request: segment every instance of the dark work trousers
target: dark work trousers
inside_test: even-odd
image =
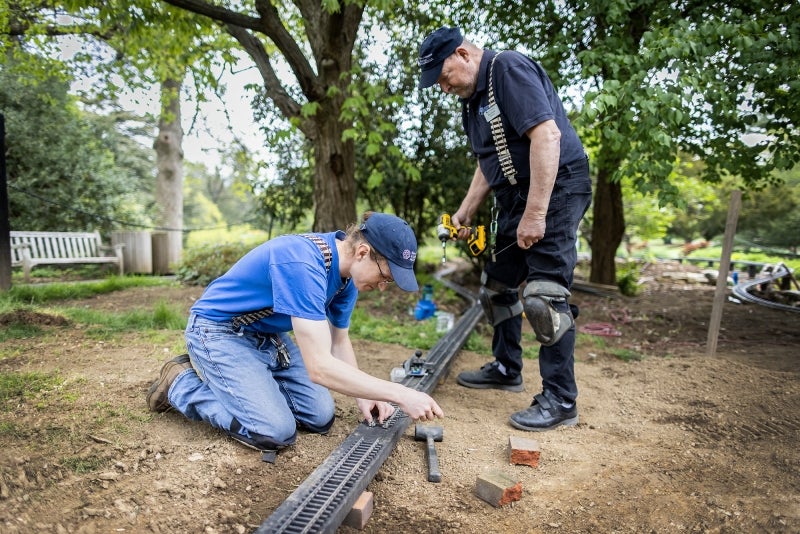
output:
[[[518,287],[525,281],[538,280],[549,280],[570,289],[577,260],[577,232],[580,221],[590,205],[592,192],[587,159],[559,167],[546,218],[545,237],[526,251],[516,246],[518,224],[523,214],[527,200],[528,184],[509,185],[494,191],[499,212],[496,248],[496,261],[488,261],[485,267],[486,276],[511,288]],[[539,347],[539,365],[543,388],[550,391],[566,401],[574,401],[578,394],[574,371],[575,328],[573,326],[555,345]],[[521,337],[522,315],[517,315],[497,325],[494,329],[492,348],[494,357],[504,365],[509,376],[515,376],[522,371],[522,356]],[[499,305],[512,305],[520,298],[517,293],[494,296],[493,302]],[[570,307],[574,316],[578,314],[577,306],[564,303],[561,312]]]

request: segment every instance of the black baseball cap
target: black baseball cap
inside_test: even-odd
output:
[[[463,37],[458,27],[442,27],[427,36],[420,47],[418,62],[421,72],[419,87],[422,89],[433,86],[437,81],[440,75],[444,61],[460,46],[463,41]]]

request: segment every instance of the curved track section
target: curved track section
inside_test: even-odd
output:
[[[796,312],[800,312],[800,308],[781,304],[754,295],[747,290],[765,284],[771,284],[777,280],[792,275],[785,265],[779,264],[772,272],[766,275],[762,272],[759,276],[752,280],[748,280],[737,284],[733,287],[732,291],[734,295],[742,300],[775,309]]]
[[[288,533],[333,533],[341,524],[357,499],[389,456],[411,421],[398,407],[393,416],[382,425],[372,426],[361,423],[343,442],[273,513],[255,532],[259,534]],[[461,348],[483,314],[482,308],[472,293],[444,278],[454,271],[450,269],[437,273],[436,278],[466,299],[471,304],[454,325],[427,354],[426,361],[428,372],[420,377],[408,376],[401,382],[406,386],[428,393],[432,392],[448,370],[452,359]]]

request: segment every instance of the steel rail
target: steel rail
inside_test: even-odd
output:
[[[764,284],[769,284],[778,279],[782,278],[791,274],[786,265],[780,264],[775,271],[768,275],[761,275],[754,279],[741,282],[735,285],[732,289],[732,293],[741,299],[746,301],[767,307],[787,311],[800,312],[799,307],[785,305],[759,297],[750,293],[748,289]]]
[[[360,495],[375,476],[411,422],[407,415],[399,409],[384,424],[371,426],[362,422],[256,530],[255,534],[294,533],[333,533],[340,526]],[[407,376],[401,384],[430,394],[448,370],[454,356],[461,349],[483,314],[482,308],[471,292],[445,279],[454,269],[439,271],[434,277],[455,291],[469,302],[470,306],[458,319],[451,330],[444,335],[431,349],[425,359],[427,372],[421,376]]]

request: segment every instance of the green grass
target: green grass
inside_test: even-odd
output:
[[[268,240],[269,235],[265,231],[254,229],[248,225],[240,225],[232,228],[221,228],[210,230],[196,230],[189,233],[184,250],[205,246],[210,243],[216,243],[220,244],[231,243],[242,243],[248,248],[252,248]]]
[[[631,349],[623,348],[616,348],[609,351],[612,355],[621,360],[626,362],[637,361],[642,361],[645,356],[638,352]]]
[[[606,339],[601,336],[597,336],[578,332],[576,336],[576,347],[579,346],[583,347],[588,345],[592,348],[600,350],[606,348],[607,344]]]
[[[109,459],[102,458],[97,456],[89,456],[87,457],[66,457],[61,459],[60,465],[72,471],[76,474],[85,474],[97,471],[109,464]]]
[[[4,404],[13,399],[30,399],[39,393],[51,390],[63,384],[63,379],[57,375],[34,372],[19,373],[13,372],[0,373],[0,404]]]
[[[17,424],[12,421],[0,421],[0,436],[18,437],[20,434],[20,429]]]
[[[651,240],[646,248],[635,253],[630,257],[646,261],[650,261],[657,258],[664,259],[679,259],[683,257],[682,248],[683,243],[674,243],[670,245],[665,245],[659,240]],[[752,251],[734,250],[731,256],[732,260],[746,261],[770,264],[783,263],[795,271],[800,270],[800,258],[786,258],[762,252]],[[715,245],[693,251],[686,257],[693,258],[702,258],[719,259],[723,253],[720,245]],[[622,245],[618,256],[622,257],[626,256]]]
[[[531,359],[533,360],[538,359],[540,344],[536,339],[534,334],[530,332],[523,332],[522,337],[522,343],[523,351],[522,355],[523,359]]]
[[[444,335],[436,330],[436,317],[418,321],[413,317],[413,310],[421,294],[400,292],[394,290],[382,292],[376,291],[360,293],[359,302],[351,318],[350,334],[352,338],[400,345],[413,350],[430,350]],[[464,307],[464,301],[462,297],[429,274],[423,273],[416,275],[420,288],[426,284],[433,285],[433,299],[439,309],[460,309]],[[481,335],[472,332],[463,346],[467,350],[485,352],[491,349]]]
[[[773,264],[782,263],[797,272],[800,268],[800,259],[794,258],[784,258],[760,252],[740,252],[734,251],[731,256],[732,260],[748,261],[769,264]],[[720,246],[714,246],[695,251],[688,257],[707,258],[720,258],[722,253]]]
[[[429,350],[441,336],[435,329],[436,323],[433,319],[421,321],[415,321],[411,318],[397,321],[388,320],[384,317],[378,317],[363,308],[356,308],[351,318],[350,333],[354,338],[401,345],[410,348],[418,348],[422,350]]]
[[[163,286],[173,284],[174,282],[161,278],[129,276],[112,276],[106,279],[98,281],[62,282],[34,285],[14,285],[8,291],[0,292],[0,313],[21,304],[41,304],[59,300],[88,298],[100,294],[136,287]]]
[[[12,323],[3,325],[3,327],[0,331],[0,343],[13,339],[28,339],[42,335],[43,330],[36,325],[17,323],[12,322]]]
[[[107,339],[114,334],[135,331],[162,330],[183,330],[187,319],[182,306],[172,305],[161,299],[152,310],[135,310],[127,312],[115,313],[87,308],[65,308],[60,311],[74,323],[88,325],[86,332],[89,336],[96,338]]]
[[[84,299],[97,295],[130,288],[174,285],[174,282],[161,278],[130,276],[123,277],[112,276],[100,281],[62,282],[34,285],[13,286],[8,292],[0,292],[0,315],[18,312],[26,312],[61,316],[78,325],[86,325],[85,333],[92,338],[107,340],[118,334],[135,331],[150,340],[161,345],[175,333],[165,336],[162,330],[184,330],[187,318],[184,307],[160,299],[151,310],[136,310],[120,313],[114,313],[82,307],[78,308],[59,306],[59,301],[65,299]],[[23,319],[14,322],[14,315],[0,330],[0,344],[15,339],[27,339],[55,334],[37,324],[28,323],[24,319],[25,313],[20,313]],[[18,350],[17,345],[6,344],[0,347],[0,359],[14,356]]]

